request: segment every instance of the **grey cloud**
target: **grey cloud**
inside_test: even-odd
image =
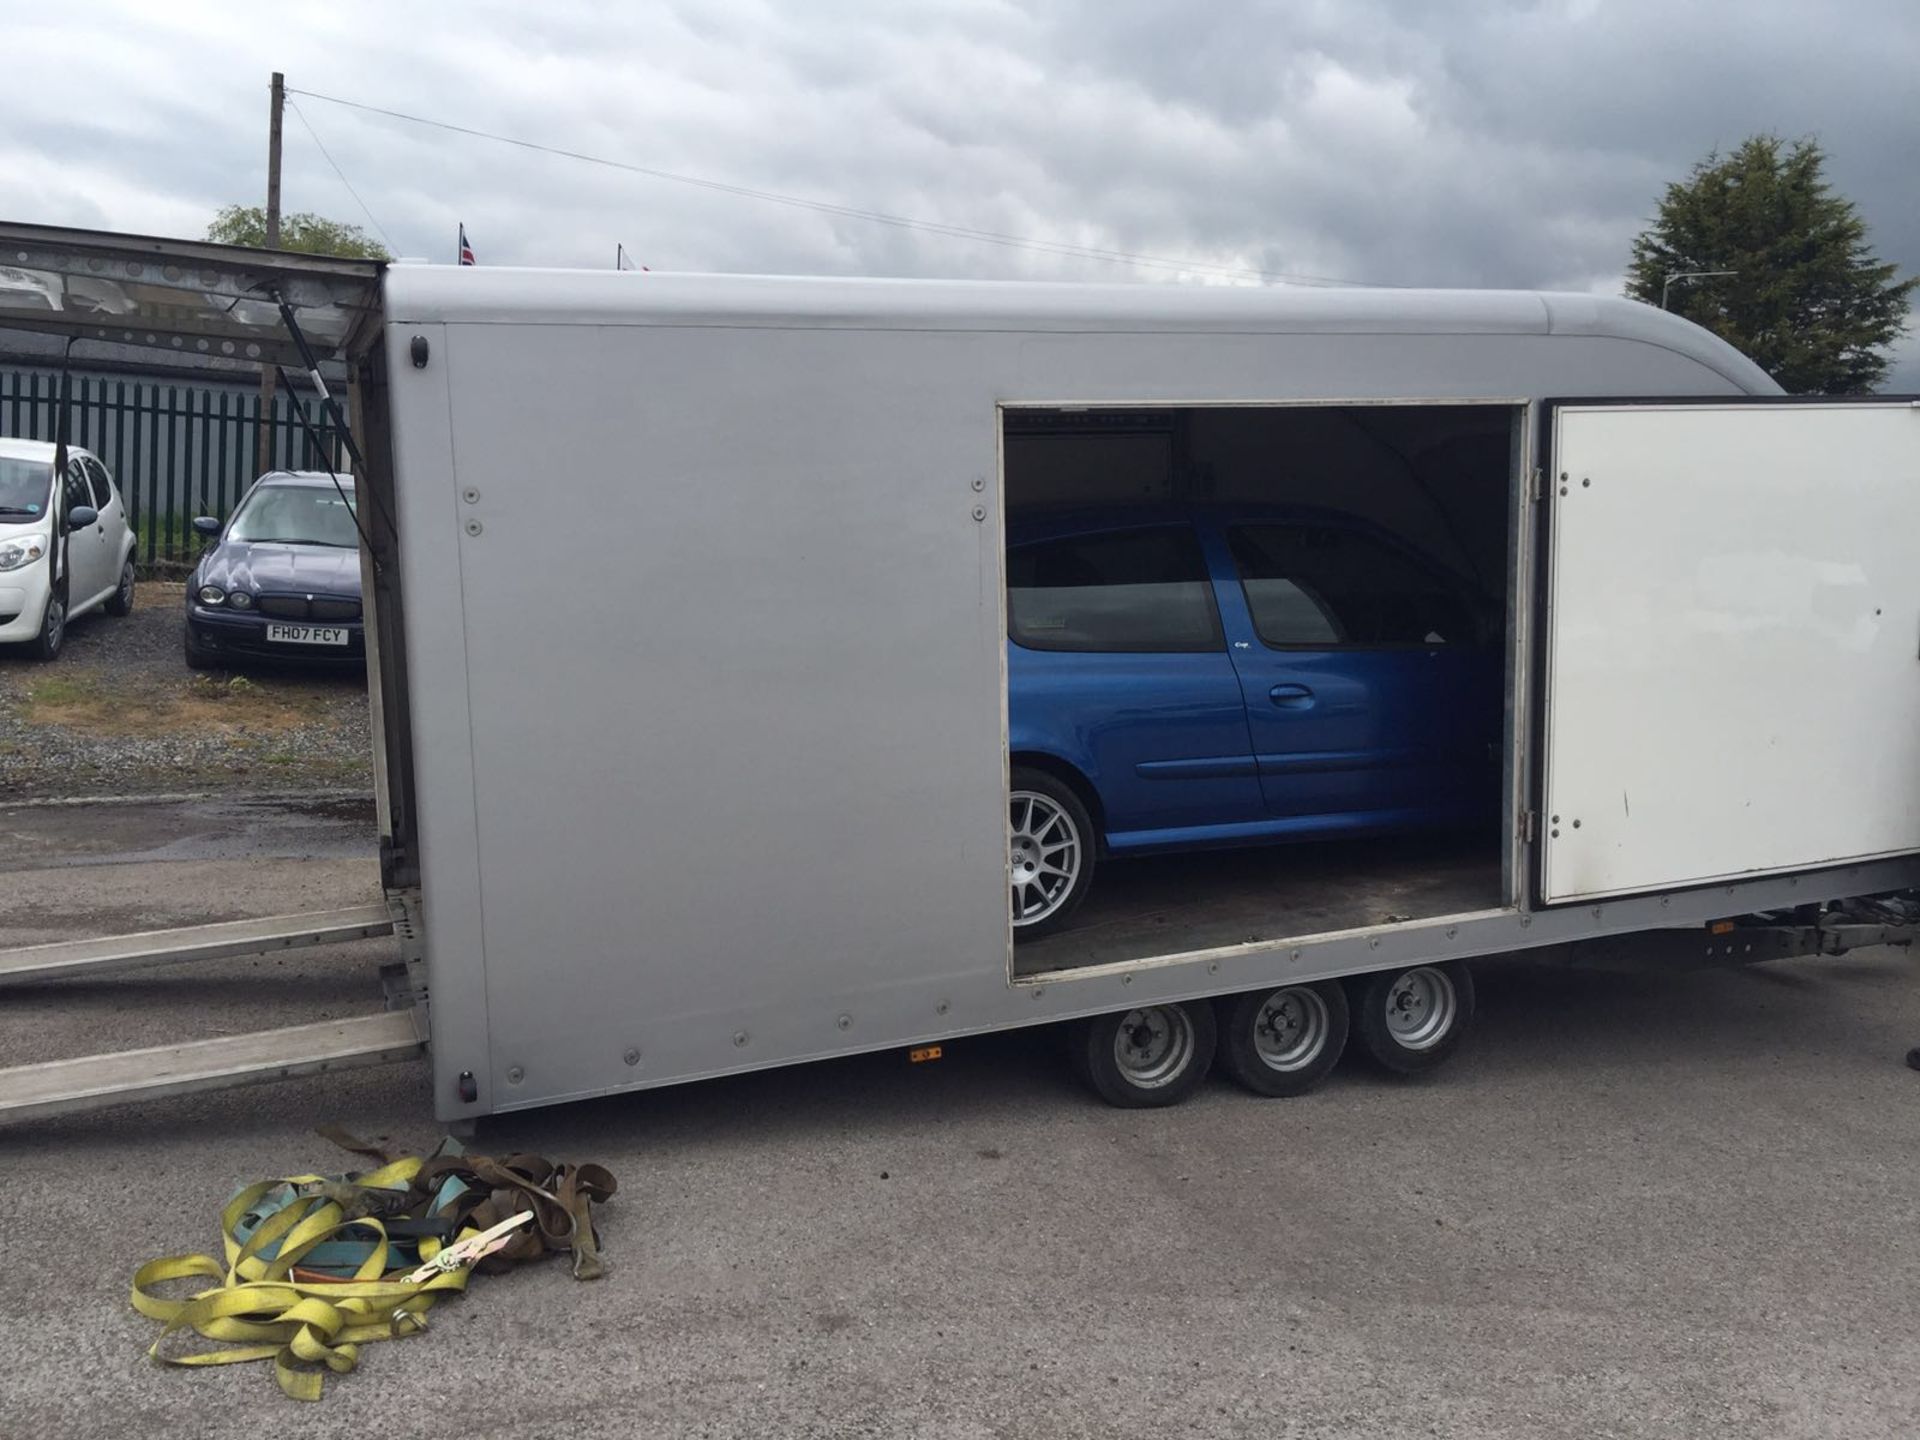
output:
[[[1215,0],[1203,6],[1130,0],[936,0],[891,4],[702,0],[636,5],[471,3],[451,16],[344,1],[286,13],[272,26],[235,26],[218,12],[139,5],[68,7],[12,39],[13,62],[36,74],[86,53],[97,100],[55,111],[15,88],[1,101],[0,174],[25,218],[137,229],[194,229],[219,203],[254,200],[262,185],[265,77],[276,65],[301,87],[668,170],[987,230],[1229,266],[1392,283],[1617,288],[1632,233],[1694,160],[1757,129],[1820,136],[1833,156],[1833,181],[1864,208],[1881,254],[1920,272],[1919,108],[1920,15],[1907,0],[1862,0],[1836,16],[1789,0],[1691,5],[1632,0],[1462,5],[1401,0]],[[303,98],[298,103],[401,251],[445,260],[463,219],[484,262],[607,265],[619,240],[657,268],[1123,278],[1127,267],[937,236],[745,200],[419,128]],[[298,120],[288,118],[286,203],[365,222]],[[1920,336],[1906,345],[1896,383],[1920,390]]]

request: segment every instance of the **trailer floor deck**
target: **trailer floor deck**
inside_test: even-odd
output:
[[[1015,946],[1015,975],[1030,976],[1259,940],[1281,939],[1497,908],[1504,902],[1497,840],[1448,834],[1292,845],[1108,860],[1095,875],[1093,890],[1066,931]]]

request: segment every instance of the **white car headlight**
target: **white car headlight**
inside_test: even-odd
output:
[[[208,585],[200,588],[197,597],[201,603],[210,606],[216,606],[222,604],[226,598],[226,592],[217,586]]]
[[[0,540],[0,571],[11,571],[31,563],[46,553],[48,541],[46,536],[39,534],[29,534]]]

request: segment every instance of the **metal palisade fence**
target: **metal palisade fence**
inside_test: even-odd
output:
[[[199,514],[226,518],[256,478],[257,436],[262,421],[258,386],[125,379],[74,373],[69,379],[69,443],[89,450],[105,463],[123,493],[137,538],[137,555],[148,567],[189,564],[199,552],[190,521]],[[345,474],[346,454],[342,439],[316,397],[292,397],[280,389],[268,418],[273,469],[314,469],[328,463]],[[58,372],[0,368],[0,436],[57,440]],[[299,418],[302,412],[318,439],[317,444]]]

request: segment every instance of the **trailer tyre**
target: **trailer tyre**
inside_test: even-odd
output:
[[[1349,1006],[1344,988],[1335,980],[1227,996],[1217,1002],[1219,1031],[1218,1064],[1223,1071],[1252,1092],[1268,1098],[1301,1095],[1317,1086],[1335,1066],[1346,1046],[1349,1029]]]
[[[1202,1001],[1145,1006],[1076,1023],[1069,1031],[1070,1053],[1079,1076],[1108,1104],[1122,1108],[1156,1108],[1174,1105],[1188,1098],[1204,1079],[1214,1058],[1217,1030],[1212,1004]]]
[[[1088,809],[1070,786],[1042,770],[1018,767],[1011,771],[1009,798],[1009,862],[1010,910],[1016,939],[1034,938],[1062,927],[1083,900],[1091,882],[1096,856],[1094,829]]]
[[[1470,970],[1462,962],[1454,961],[1356,977],[1351,983],[1352,1034],[1361,1051],[1376,1064],[1394,1074],[1409,1075],[1433,1070],[1451,1056],[1469,1029],[1475,1013],[1475,991]]]

